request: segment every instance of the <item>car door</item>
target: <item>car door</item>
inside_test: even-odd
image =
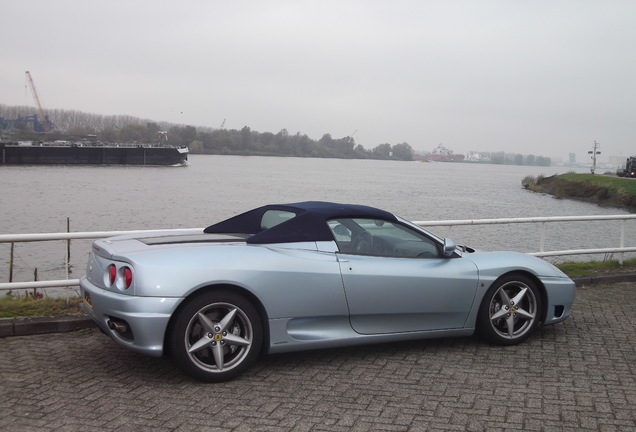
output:
[[[478,272],[473,262],[457,256],[444,258],[439,243],[407,227],[391,222],[368,220],[340,220],[329,224],[334,232],[341,251],[337,253],[350,314],[350,322],[355,331],[362,334],[377,334],[462,328],[472,307],[478,283]],[[372,248],[365,250],[355,239],[361,236],[371,236],[374,240]],[[346,242],[345,224],[350,232],[350,241]],[[358,232],[358,227],[367,233]]]

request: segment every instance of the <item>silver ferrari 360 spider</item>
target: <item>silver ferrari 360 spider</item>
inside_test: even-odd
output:
[[[539,324],[555,324],[568,318],[575,295],[575,285],[567,276],[546,261],[524,254],[511,252],[482,252],[460,247],[390,213],[372,207],[321,202],[304,202],[292,204],[262,206],[206,228],[202,233],[170,232],[122,236],[94,241],[85,276],[80,279],[84,310],[106,334],[123,347],[156,357],[168,352],[184,372],[202,381],[221,381],[235,378],[253,364],[261,353],[275,353],[373,343],[478,334],[488,341],[506,346],[524,341]]]

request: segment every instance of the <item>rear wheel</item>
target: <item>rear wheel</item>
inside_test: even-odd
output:
[[[478,331],[480,335],[491,342],[503,345],[511,345],[519,343],[528,338],[539,323],[541,307],[541,300],[539,292],[532,280],[525,276],[512,274],[496,281],[487,292],[482,301],[480,308],[478,320]]]
[[[263,331],[259,314],[252,304],[241,296],[228,290],[206,292],[192,299],[179,311],[171,330],[170,341],[172,354],[179,367],[187,374],[199,380],[210,382],[218,382],[232,379],[241,374],[255,362],[260,352],[263,336]]]

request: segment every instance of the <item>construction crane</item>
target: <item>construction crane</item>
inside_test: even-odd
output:
[[[39,120],[43,128],[44,132],[49,132],[49,123],[47,118],[45,118],[44,111],[38,96],[34,82],[29,71],[26,71],[27,82],[30,87],[33,97],[37,107]]]

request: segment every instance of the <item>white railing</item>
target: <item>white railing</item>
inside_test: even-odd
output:
[[[452,234],[452,226],[467,226],[505,224],[541,224],[539,251],[526,253],[529,255],[540,257],[548,257],[574,255],[593,254],[620,253],[619,262],[623,264],[623,254],[627,252],[636,252],[636,247],[625,247],[625,230],[627,221],[636,219],[636,215],[602,215],[598,216],[574,216],[552,217],[512,218],[488,219],[464,220],[428,221],[413,221],[413,223],[421,227],[442,226],[449,226]],[[576,249],[553,251],[545,251],[546,224],[550,223],[561,222],[606,221],[605,220],[621,221],[619,246],[616,248]]]
[[[623,264],[623,253],[636,252],[636,247],[624,247],[626,222],[636,219],[636,215],[602,215],[600,216],[579,216],[486,219],[462,220],[416,221],[412,223],[422,227],[449,227],[452,235],[452,227],[457,226],[496,225],[509,224],[540,224],[539,252],[531,252],[527,254],[539,257],[549,257],[575,255],[619,253],[619,263]],[[546,224],[553,223],[591,221],[611,221],[620,221],[620,238],[618,247],[612,248],[599,248],[545,251]],[[150,230],[84,232],[25,234],[8,234],[0,235],[0,243],[10,243],[70,240],[79,239],[95,239],[121,235],[158,232],[162,231],[201,232],[204,228],[194,228],[190,229]],[[0,290],[31,289],[79,286],[79,279],[69,279],[67,274],[67,278],[62,280],[56,280],[25,282],[16,282],[0,283]]]
[[[87,232],[47,233],[19,234],[0,234],[0,243],[20,243],[50,241],[62,241],[94,239],[104,238],[122,235],[159,232],[201,232],[204,228],[193,228],[189,229],[142,230],[126,231],[109,231]],[[0,283],[0,290],[31,289],[66,287],[79,286],[79,279],[69,279],[69,249],[67,245],[66,264],[65,266],[67,270],[66,279],[41,281]]]

